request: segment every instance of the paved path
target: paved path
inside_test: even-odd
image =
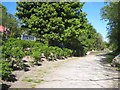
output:
[[[100,60],[105,57],[102,56],[89,55],[85,57],[81,57],[75,60],[72,60],[63,64],[59,67],[54,70],[55,71],[49,74],[44,77],[45,81],[46,82],[41,83],[35,87],[38,88],[117,88],[118,86],[118,72],[113,70],[109,69],[111,67],[106,67],[100,64]]]

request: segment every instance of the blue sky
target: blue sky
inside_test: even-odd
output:
[[[104,5],[104,2],[88,2],[84,5],[83,10],[83,11],[87,13],[87,17],[89,21],[94,27],[97,31],[98,32],[102,35],[104,40],[107,41],[108,41],[107,38],[107,29],[106,31],[107,22],[103,21],[105,20],[100,20],[102,19],[101,16],[100,11],[103,6],[104,8],[105,3]]]
[[[89,24],[90,22],[97,31],[98,32],[103,36],[103,40],[106,41],[107,41],[107,37],[106,39],[107,35],[107,30],[106,29],[107,23],[105,21],[101,20],[100,10],[103,6],[104,8],[104,2],[86,2],[83,8],[83,11],[87,13],[87,17],[89,21]],[[1,3],[5,6],[6,6],[9,13],[15,14],[16,10],[16,3],[14,2],[5,2],[7,3],[3,2]]]

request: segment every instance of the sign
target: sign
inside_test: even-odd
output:
[[[29,35],[24,34],[22,35],[21,36],[21,40],[27,40],[36,41],[36,37]]]

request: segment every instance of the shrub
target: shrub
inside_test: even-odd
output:
[[[13,39],[8,39],[8,40],[2,47],[2,54],[3,54],[5,59],[6,59],[13,64],[11,65],[12,67],[16,64],[17,67],[22,68],[23,68],[22,65],[23,67],[22,63],[23,64],[21,60],[25,55],[24,50],[23,52],[23,48],[20,43],[22,41]],[[20,44],[20,45],[19,46],[19,44]]]
[[[68,57],[72,55],[73,51],[69,49],[65,48],[62,49],[56,46],[49,46],[46,44],[45,44],[38,42],[30,41],[20,40],[12,38],[9,38],[4,44],[2,47],[2,52],[4,56],[7,61],[12,63],[12,66],[16,65],[17,66],[22,69],[24,66],[24,62],[23,64],[22,58],[27,55],[32,56],[34,59],[34,63],[36,63],[37,64],[40,60],[42,52],[43,54],[44,52],[45,57],[50,60],[53,60],[59,58],[57,59],[61,59],[64,55],[64,57]],[[29,50],[25,50],[28,48],[29,48]]]
[[[63,50],[65,58],[66,57],[72,56],[73,51],[69,49],[65,48]]]
[[[31,55],[34,59],[34,64],[38,64],[39,61],[40,63],[41,53],[41,49],[40,51],[39,47],[34,47],[32,50],[32,55]]]
[[[10,67],[8,62],[2,59],[0,61],[0,77],[1,75],[3,80],[8,80],[9,79],[12,72],[12,69]]]

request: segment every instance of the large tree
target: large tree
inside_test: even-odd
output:
[[[111,45],[112,45],[113,43],[114,47],[116,47],[116,50],[120,51],[120,35],[119,37],[120,33],[120,11],[119,13],[120,7],[120,2],[109,2],[111,3],[107,3],[101,10],[102,18],[108,22],[108,28],[107,26],[108,30],[108,35]]]
[[[74,50],[76,56],[77,55],[84,55],[87,50],[94,49],[92,45],[95,41],[94,39],[94,35],[96,32],[92,25],[88,24],[88,20],[87,20],[85,12],[82,11],[82,6],[83,8],[84,3],[78,2],[18,2],[17,5],[18,5],[17,8],[18,12],[16,14],[17,17],[23,22],[22,27],[26,28],[26,33],[29,34],[36,36],[39,41],[43,41],[43,42],[47,41],[49,45],[57,46],[62,47],[66,47]]]
[[[2,25],[8,29],[10,30],[10,36],[13,37],[17,37],[18,31],[18,24],[17,20],[14,15],[10,14],[7,10],[6,7],[1,4],[0,5],[0,10],[1,8],[0,14],[1,12],[0,17],[0,22],[1,20],[0,25]]]

